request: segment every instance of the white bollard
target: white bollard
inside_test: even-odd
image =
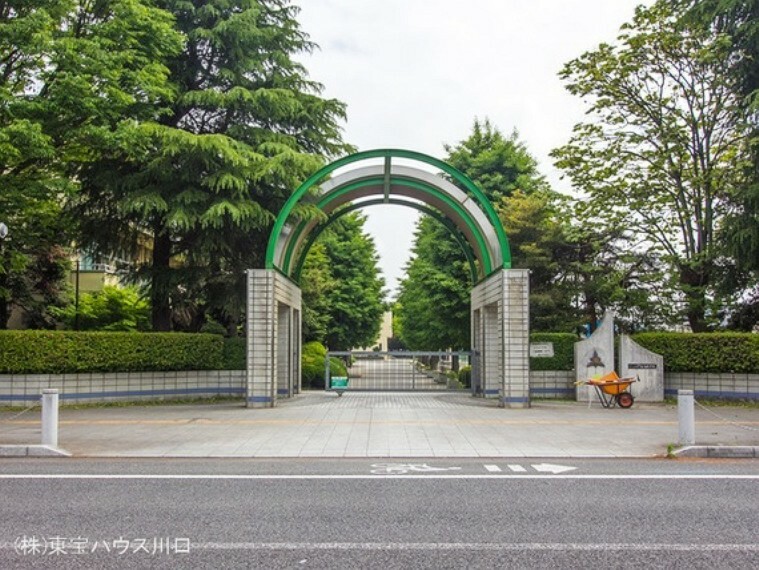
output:
[[[57,389],[44,389],[42,392],[42,445],[54,447],[58,447],[58,416],[59,394]]]
[[[679,435],[679,445],[695,445],[695,425],[694,402],[694,394],[693,390],[678,390],[678,413]]]

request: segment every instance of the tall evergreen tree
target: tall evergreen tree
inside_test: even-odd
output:
[[[406,275],[400,285],[400,290],[395,309],[399,326],[393,330],[411,350],[423,350],[468,349],[470,345],[470,324],[469,295],[472,285],[468,264],[460,246],[450,234],[449,230],[431,217],[423,216],[416,229],[412,257],[406,268]]]
[[[531,326],[536,329],[573,329],[576,320],[571,310],[569,297],[555,281],[558,270],[553,255],[554,242],[560,238],[558,211],[552,205],[557,198],[538,171],[537,164],[515,132],[507,138],[488,121],[475,120],[471,135],[455,146],[446,145],[447,162],[470,177],[497,209],[510,241],[513,268],[533,268],[530,279],[531,291]],[[460,247],[446,229],[433,221],[423,219],[416,233],[414,255],[407,269],[407,276],[401,285],[399,318],[404,342],[415,348],[437,349],[447,347],[465,348],[469,346],[470,327],[469,295],[472,285]]]
[[[199,296],[206,309],[232,332],[240,321],[244,300],[244,269],[262,266],[268,231],[278,210],[297,185],[322,164],[324,158],[347,150],[340,137],[339,122],[345,116],[342,102],[320,97],[321,85],[308,79],[305,68],[293,58],[315,47],[296,23],[297,9],[287,0],[156,0],[156,4],[175,18],[176,28],[187,38],[183,51],[167,60],[174,95],[155,120],[137,124],[134,135],[119,142],[108,159],[92,167],[84,180],[85,198],[78,209],[89,219],[85,230],[90,242],[112,253],[125,246],[123,235],[132,235],[131,244],[136,245],[139,232],[150,234],[153,244],[152,260],[132,275],[149,282],[154,330],[170,330],[172,303],[178,303],[180,285],[184,296]],[[109,225],[101,223],[104,213],[109,219]]]

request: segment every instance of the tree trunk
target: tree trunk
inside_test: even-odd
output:
[[[692,332],[696,333],[709,331],[708,325],[705,318],[706,312],[706,286],[708,283],[708,270],[700,265],[695,267],[681,267],[680,272],[680,282],[686,301],[687,306],[686,311],[686,316]]]
[[[171,308],[169,299],[170,283],[170,272],[171,244],[170,237],[164,232],[160,233],[157,231],[154,235],[154,240],[152,256],[151,285],[151,302],[152,306],[151,317],[153,330],[159,332],[167,332],[171,330]]]
[[[0,330],[6,330],[10,316],[10,305],[8,301],[4,298],[0,300]]]

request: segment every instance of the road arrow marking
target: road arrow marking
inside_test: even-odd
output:
[[[577,469],[576,467],[567,466],[544,463],[541,464],[531,465],[535,470],[542,473],[546,473],[559,474],[571,471]]]
[[[528,470],[527,469],[520,465],[516,464],[509,464],[508,467],[512,472],[525,472]]]
[[[484,465],[484,468],[489,472],[500,472],[502,471],[501,468],[496,465]]]

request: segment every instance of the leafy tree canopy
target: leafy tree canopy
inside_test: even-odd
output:
[[[708,33],[699,27],[677,25],[677,16],[667,2],[659,2],[650,8],[638,7],[632,22],[624,26],[617,45],[604,44],[566,64],[561,74],[570,92],[588,101],[591,120],[577,125],[569,143],[553,152],[558,166],[566,171],[576,189],[585,194],[576,211],[585,224],[624,229],[644,240],[640,250],[657,255],[668,267],[669,280],[684,301],[687,318],[694,332],[708,329],[717,313],[709,307],[714,298],[717,260],[725,253],[715,238],[731,192],[740,184],[741,172],[736,166],[745,158],[745,128],[736,109],[739,103],[729,80],[729,41],[724,35]]]

